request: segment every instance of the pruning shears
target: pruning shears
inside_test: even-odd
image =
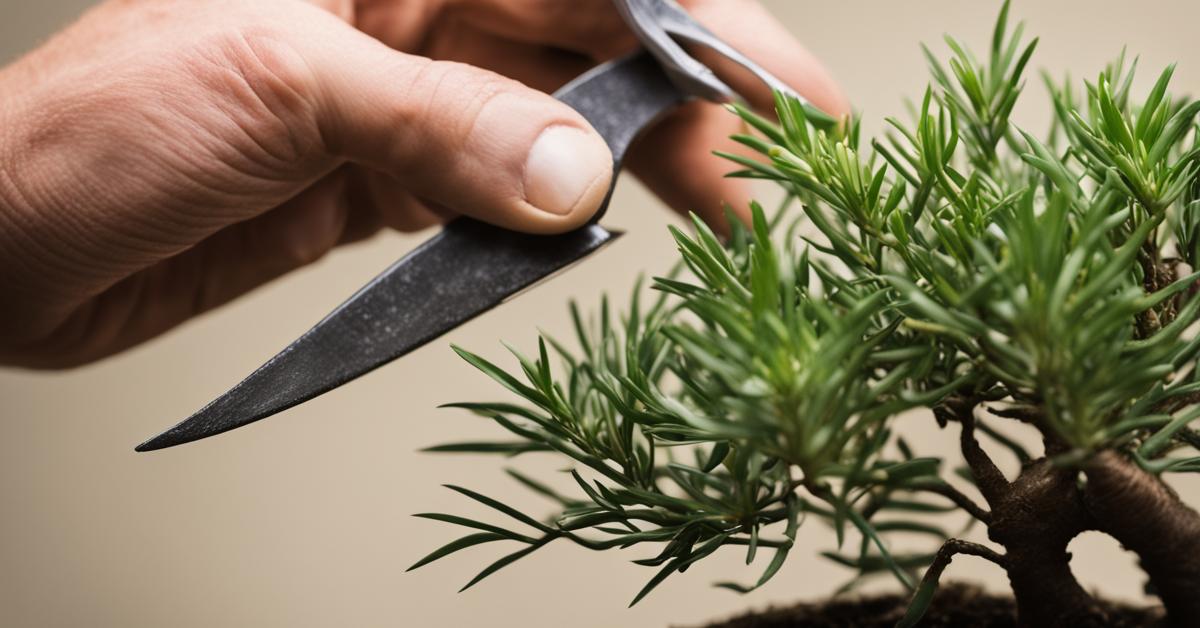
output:
[[[551,236],[525,235],[464,217],[449,222],[441,232],[396,262],[233,388],[175,426],[137,446],[137,451],[157,450],[205,438],[255,422],[316,397],[404,355],[489,310],[528,287],[599,250],[621,235],[598,224],[612,196],[612,187],[590,224],[569,233]],[[681,43],[705,47],[751,72],[770,88],[796,95],[782,82],[691,18],[675,0],[615,0],[616,6],[641,43],[643,50],[593,68],[558,90],[554,96],[581,113],[607,142],[613,157],[614,187],[627,149],[638,134],[681,103],[696,98],[717,102],[738,101],[738,95],[703,63],[686,52]]]

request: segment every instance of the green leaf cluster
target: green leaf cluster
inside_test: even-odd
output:
[[[772,553],[756,582],[721,586],[747,592],[767,582],[783,565],[801,525],[814,521],[835,529],[840,550],[826,555],[865,576],[887,571],[908,587],[933,554],[895,555],[886,537],[895,532],[947,539],[950,535],[923,515],[957,508],[930,497],[949,494],[941,458],[919,456],[904,440],[897,418],[908,409],[940,410],[955,398],[987,402],[996,416],[1028,422],[1062,449],[1058,462],[1069,465],[1100,449],[1118,449],[1155,473],[1198,471],[1200,437],[1189,427],[1199,416],[1197,260],[1200,256],[1200,147],[1195,122],[1200,102],[1172,98],[1168,67],[1142,100],[1131,93],[1135,66],[1119,60],[1076,91],[1047,79],[1056,122],[1041,140],[1010,121],[1037,41],[1025,43],[1021,26],[1009,29],[1006,3],[983,63],[953,38],[945,63],[926,48],[932,80],[908,122],[890,118],[886,134],[863,147],[856,119],[835,124],[794,98],[777,94],[775,121],[735,104],[747,132],[734,138],[760,154],[759,159],[725,155],[742,168],[731,176],[774,180],[802,209],[773,216],[753,205],[749,226],[734,220],[724,241],[698,219],[690,233],[672,228],[681,270],[653,281],[656,297],[647,308],[640,284],[619,321],[605,303],[590,321],[573,305],[577,350],[543,333],[536,358],[516,354],[518,375],[462,349],[455,350],[523,402],[452,404],[494,421],[514,435],[510,442],[449,444],[435,450],[517,455],[548,451],[574,463],[564,478],[512,477],[557,505],[550,518],[535,518],[467,489],[451,488],[504,514],[515,529],[443,514],[421,514],[474,530],[431,554],[414,567],[478,544],[509,540],[523,547],[489,566],[467,586],[558,538],[595,550],[651,545],[657,550],[637,562],[657,570],[633,600],[724,546],[742,547],[750,564],[765,547]],[[979,429],[1027,461],[1031,456],[1001,429],[982,422]]]

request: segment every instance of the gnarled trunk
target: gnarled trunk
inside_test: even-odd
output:
[[[1086,506],[1096,521],[1098,528],[1112,536],[1128,549],[1136,553],[1166,609],[1170,623],[1176,626],[1200,626],[1200,514],[1182,502],[1174,492],[1158,478],[1144,471],[1116,452],[1104,451],[1095,455],[1084,470],[1088,480],[1085,490]]]
[[[988,527],[989,537],[1006,548],[1007,572],[1017,605],[1019,622],[1023,626],[1074,626],[1103,625],[1104,617],[1100,607],[1078,582],[1071,570],[1067,546],[1073,538],[1090,527],[1088,514],[1076,481],[1077,473],[1055,467],[1044,458],[1029,464],[992,502],[992,520]]]
[[[1046,457],[1026,463],[1016,479],[1010,482],[976,441],[974,411],[980,401],[973,399],[951,399],[935,411],[940,420],[956,419],[962,427],[960,447],[976,485],[992,510],[982,519],[988,527],[989,538],[1007,550],[1002,564],[1007,573],[1017,606],[1019,625],[1032,627],[1055,626],[1103,626],[1106,618],[1103,610],[1078,582],[1070,568],[1068,545],[1075,536],[1093,527],[1077,481],[1079,472],[1055,467]],[[1053,453],[1061,449],[1061,444],[1047,439],[1047,453]]]

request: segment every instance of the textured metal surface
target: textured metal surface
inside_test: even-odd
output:
[[[617,236],[595,224],[564,235],[538,236],[517,233],[465,218],[454,220],[439,234],[393,265],[238,385],[174,427],[136,447],[138,451],[150,451],[190,442],[246,425],[318,396],[405,354],[501,303],[507,298],[599,249]],[[600,66],[565,86],[555,95],[585,116],[608,143],[614,157],[614,173],[618,171],[625,152],[638,133],[684,98],[648,54],[639,54]],[[612,197],[611,188],[597,219]]]
[[[709,68],[686,52],[673,38],[683,32],[708,32],[674,0],[616,0],[615,4],[625,21],[649,53],[655,58],[671,81],[688,94],[716,102],[732,100],[734,96],[733,90],[719,79]]]
[[[579,111],[605,140],[614,158],[612,187],[615,186],[625,155],[633,140],[644,130],[688,97],[673,84],[651,54],[643,52],[601,65],[582,75],[556,92],[555,97]],[[606,213],[612,191],[610,186],[609,194],[591,221],[596,222]]]
[[[238,385],[177,426],[137,447],[139,451],[160,449],[224,432],[267,417],[339,386],[418,347],[496,305],[502,300],[603,246],[616,236],[596,224],[560,237],[532,236],[506,231],[472,220],[456,220],[439,234],[395,264]]]

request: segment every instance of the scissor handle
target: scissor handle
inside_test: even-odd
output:
[[[674,0],[614,0],[617,8],[640,41],[662,66],[664,71],[679,88],[689,95],[716,102],[725,102],[744,99],[713,73],[712,69],[686,52],[676,40],[706,47],[746,69],[772,90],[780,91],[803,101],[802,97],[780,79],[721,39],[693,18]]]

